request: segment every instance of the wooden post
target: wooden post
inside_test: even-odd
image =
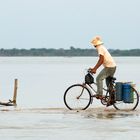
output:
[[[12,101],[15,106],[16,104],[17,93],[18,83],[18,79],[15,79],[14,84],[14,88],[13,101]]]

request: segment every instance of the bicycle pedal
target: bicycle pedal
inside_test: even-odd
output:
[[[108,103],[107,103],[106,107],[113,105],[114,104]]]
[[[112,105],[116,102],[114,101],[110,101],[107,103],[107,107]]]

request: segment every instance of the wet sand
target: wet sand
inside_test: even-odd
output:
[[[2,107],[0,110],[1,117],[0,118],[0,139],[9,140],[14,140],[18,139],[27,140],[58,140],[62,139],[69,140],[73,139],[74,140],[80,139],[81,140],[116,140],[120,139],[135,140],[139,140],[140,134],[139,135],[140,127],[140,110],[138,109],[135,111],[118,111],[111,107],[108,108],[104,107],[90,108],[84,111],[79,111],[77,110],[71,111],[65,108],[12,108]]]

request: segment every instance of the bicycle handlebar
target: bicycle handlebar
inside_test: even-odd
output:
[[[90,67],[88,70],[87,68],[87,73],[89,73],[93,75],[93,72],[92,74]]]

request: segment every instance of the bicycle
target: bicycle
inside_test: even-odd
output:
[[[98,85],[94,82],[94,78],[90,71],[88,70],[86,75],[85,76],[85,82],[81,84],[74,84],[67,88],[64,94],[64,98],[63,96],[64,102],[65,104],[68,109],[73,110],[83,110],[87,109],[90,105],[91,104],[93,103],[93,99],[96,98],[97,91],[93,87],[93,85],[97,86]],[[126,103],[122,101],[117,101],[115,100],[116,96],[116,81],[115,83],[116,78],[114,77],[107,77],[109,78],[109,82],[107,88],[103,88],[103,90],[105,93],[105,94],[102,99],[100,99],[102,104],[107,106],[108,104],[110,105],[108,106],[113,105],[114,108],[118,110],[135,110],[138,105],[139,101],[139,96],[137,90],[132,86],[131,85],[131,89],[133,92],[133,103]],[[111,104],[110,103],[111,101]]]

